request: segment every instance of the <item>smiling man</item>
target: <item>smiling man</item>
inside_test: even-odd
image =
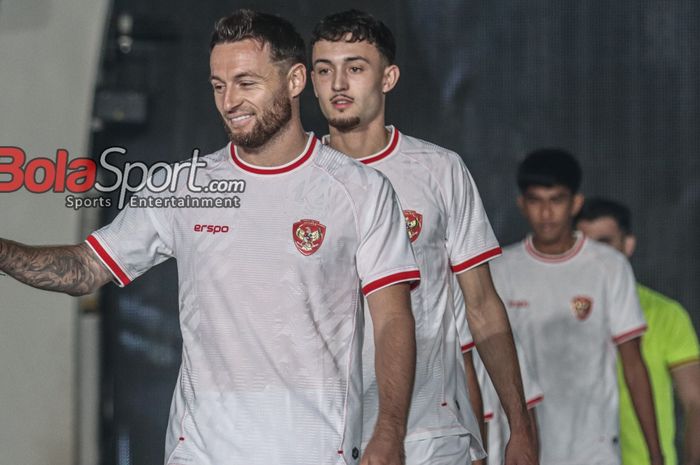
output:
[[[0,269],[22,282],[38,288],[75,294],[90,293],[111,280],[123,287],[152,267],[172,257],[177,258],[183,358],[172,402],[166,438],[165,463],[169,465],[309,465],[364,464],[401,465],[407,415],[415,368],[414,322],[410,307],[409,283],[417,284],[419,273],[396,198],[389,182],[380,174],[327,147],[303,130],[299,115],[299,97],[306,84],[304,42],[290,23],[280,18],[243,9],[217,22],[211,39],[210,74],[215,102],[232,143],[205,157],[206,167],[197,171],[198,186],[212,179],[237,179],[246,182],[239,209],[127,208],[110,224],[90,235],[85,244],[38,248],[0,239]],[[377,347],[376,372],[381,410],[371,443],[360,458],[362,427],[361,352],[364,295],[368,303]],[[175,196],[206,195],[187,191],[187,171],[182,171]]]
[[[423,277],[422,285],[410,295],[416,321],[417,369],[406,441],[406,457],[408,465],[462,465],[483,456],[480,434],[470,404],[457,334],[453,289],[460,288],[467,302],[467,315],[476,345],[500,395],[513,432],[507,451],[507,464],[535,464],[536,456],[510,328],[503,305],[493,288],[488,262],[501,252],[473,180],[461,159],[456,153],[401,133],[395,127],[385,126],[385,98],[398,82],[400,71],[394,60],[396,49],[394,38],[387,26],[370,15],[355,9],[325,17],[315,27],[312,40],[312,79],[321,109],[329,124],[329,135],[324,142],[386,175],[399,195],[408,230]],[[375,378],[372,366],[379,346],[369,338],[364,351],[365,430],[363,442],[370,442],[375,418],[382,413],[380,378]],[[465,361],[469,369],[471,362],[470,354]]]
[[[532,231],[523,241],[505,248],[503,256],[493,263],[494,282],[507,307],[512,322],[519,332],[546,398],[538,408],[537,416],[541,442],[541,464],[546,465],[620,465],[618,403],[615,366],[616,352],[620,354],[624,372],[653,463],[663,464],[647,371],[640,354],[639,339],[646,327],[637,298],[633,273],[625,257],[616,251],[574,232],[572,221],[584,202],[579,190],[582,168],[568,152],[558,149],[542,149],[531,153],[519,165],[517,177],[520,194],[518,204]]]

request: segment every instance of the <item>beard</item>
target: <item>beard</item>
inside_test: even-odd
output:
[[[332,127],[339,131],[343,132],[351,130],[359,126],[361,121],[359,116],[349,116],[351,117],[339,118],[332,118],[328,120],[328,124]]]
[[[224,127],[231,142],[237,146],[248,149],[255,149],[265,144],[277,134],[292,118],[292,106],[285,89],[281,89],[274,97],[273,103],[270,108],[263,111],[259,119],[256,117],[256,122],[251,130],[245,133],[235,133],[228,125],[226,119],[222,117],[224,121]]]

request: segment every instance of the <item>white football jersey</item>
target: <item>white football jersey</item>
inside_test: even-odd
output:
[[[235,147],[228,146],[204,158],[209,164],[197,171],[196,185],[207,185],[210,180],[242,180],[246,185],[238,208],[127,208],[109,225],[92,234],[87,241],[123,286],[168,257],[177,258],[183,355],[172,403],[166,442],[166,465],[204,465],[233,464],[260,465],[359,464],[362,433],[362,392],[361,351],[364,325],[362,296],[398,282],[419,280],[419,271],[407,237],[402,211],[389,181],[379,173],[322,144],[312,135],[302,155],[282,167],[265,168],[249,165],[237,156]],[[175,196],[223,196],[227,194],[195,193],[187,191],[186,172],[182,172]]]
[[[479,432],[469,402],[455,326],[453,291],[454,273],[463,272],[481,264],[500,254],[500,248],[490,225],[474,182],[460,157],[455,153],[430,143],[404,135],[391,126],[390,142],[387,147],[378,153],[358,160],[380,171],[389,178],[401,201],[408,231],[422,276],[421,285],[411,293],[416,326],[417,352],[417,367],[406,441],[411,441],[446,435],[471,434],[478,440],[471,441],[473,459],[483,457]],[[378,395],[374,369],[374,351],[373,338],[367,336],[363,352],[365,400],[364,441],[369,441],[377,414]],[[366,317],[366,334],[372,334],[371,321]]]
[[[541,465],[620,464],[618,441],[618,397],[616,371],[616,345],[640,336],[646,327],[638,301],[633,272],[625,256],[610,247],[587,239],[577,232],[575,245],[566,253],[559,255],[545,255],[535,249],[530,238],[506,248],[503,257],[491,264],[496,286],[507,307],[510,319],[518,329],[546,398],[536,411],[541,441]]]
[[[507,443],[510,436],[508,421],[493,384],[476,349],[473,353],[474,365],[481,391],[484,415],[484,420],[486,421],[488,465],[501,465],[505,459],[504,454]],[[511,322],[514,342],[517,352],[525,399],[528,408],[532,408],[543,401],[543,392],[529,363],[525,350],[518,337],[518,331]],[[466,318],[466,308],[462,291],[454,293],[455,307],[460,345],[463,353],[471,351],[475,346]]]

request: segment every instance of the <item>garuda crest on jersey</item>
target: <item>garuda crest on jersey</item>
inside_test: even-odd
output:
[[[590,314],[592,309],[593,303],[592,299],[586,296],[577,296],[572,299],[571,304],[571,308],[573,312],[577,319],[581,320],[585,320]]]
[[[423,219],[422,214],[412,210],[404,210],[403,212],[410,241],[413,242],[417,239],[422,229],[422,221]]]
[[[315,220],[309,219],[303,219],[293,223],[292,233],[294,242],[296,247],[300,253],[306,256],[313,254],[319,249],[324,239],[326,230],[326,226]]]

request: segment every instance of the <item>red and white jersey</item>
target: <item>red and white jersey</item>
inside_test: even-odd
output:
[[[474,363],[479,385],[481,390],[484,414],[484,419],[487,423],[488,457],[488,465],[501,465],[505,459],[504,454],[510,432],[508,421],[493,384],[476,349],[473,353]],[[532,408],[543,401],[543,392],[529,363],[527,354],[518,337],[518,329],[511,324],[514,342],[517,352],[525,399],[528,408]],[[475,347],[466,319],[466,308],[462,291],[454,293],[457,326],[461,348],[463,353],[470,351]]]
[[[390,126],[390,143],[378,153],[358,160],[383,173],[391,181],[403,207],[406,224],[422,277],[422,284],[411,293],[416,326],[417,352],[417,368],[406,441],[456,434],[470,434],[480,440],[472,441],[472,457],[479,458],[483,454],[478,430],[466,393],[466,383],[456,335],[453,298],[453,274],[466,271],[500,254],[500,248],[489,222],[473,179],[459,156],[453,152],[424,141],[404,135]],[[376,420],[378,397],[374,368],[374,351],[373,338],[367,336],[363,352],[365,401],[364,441],[369,440]],[[366,334],[372,334],[371,321],[366,317]]]
[[[177,258],[183,355],[172,404],[166,440],[166,465],[216,465],[226,463],[253,465],[359,464],[362,433],[362,388],[361,355],[363,324],[363,296],[394,283],[419,280],[419,272],[406,233],[402,211],[389,181],[379,173],[322,144],[312,135],[302,155],[282,167],[265,168],[249,165],[237,156],[235,148],[228,146],[206,157],[207,167],[197,171],[195,185],[207,185],[210,180],[242,180],[246,185],[238,208],[127,208],[109,225],[92,234],[87,241],[123,286],[168,257]],[[187,191],[187,171],[183,171],[176,196],[213,195]]]
[[[574,246],[562,255],[545,255],[535,249],[530,238],[506,248],[503,257],[491,264],[495,284],[508,310],[510,319],[519,331],[546,398],[537,411],[541,448],[541,465],[620,464],[618,441],[618,395],[616,373],[616,345],[640,336],[646,327],[638,301],[633,272],[626,258],[611,247],[588,240],[578,232]]]

